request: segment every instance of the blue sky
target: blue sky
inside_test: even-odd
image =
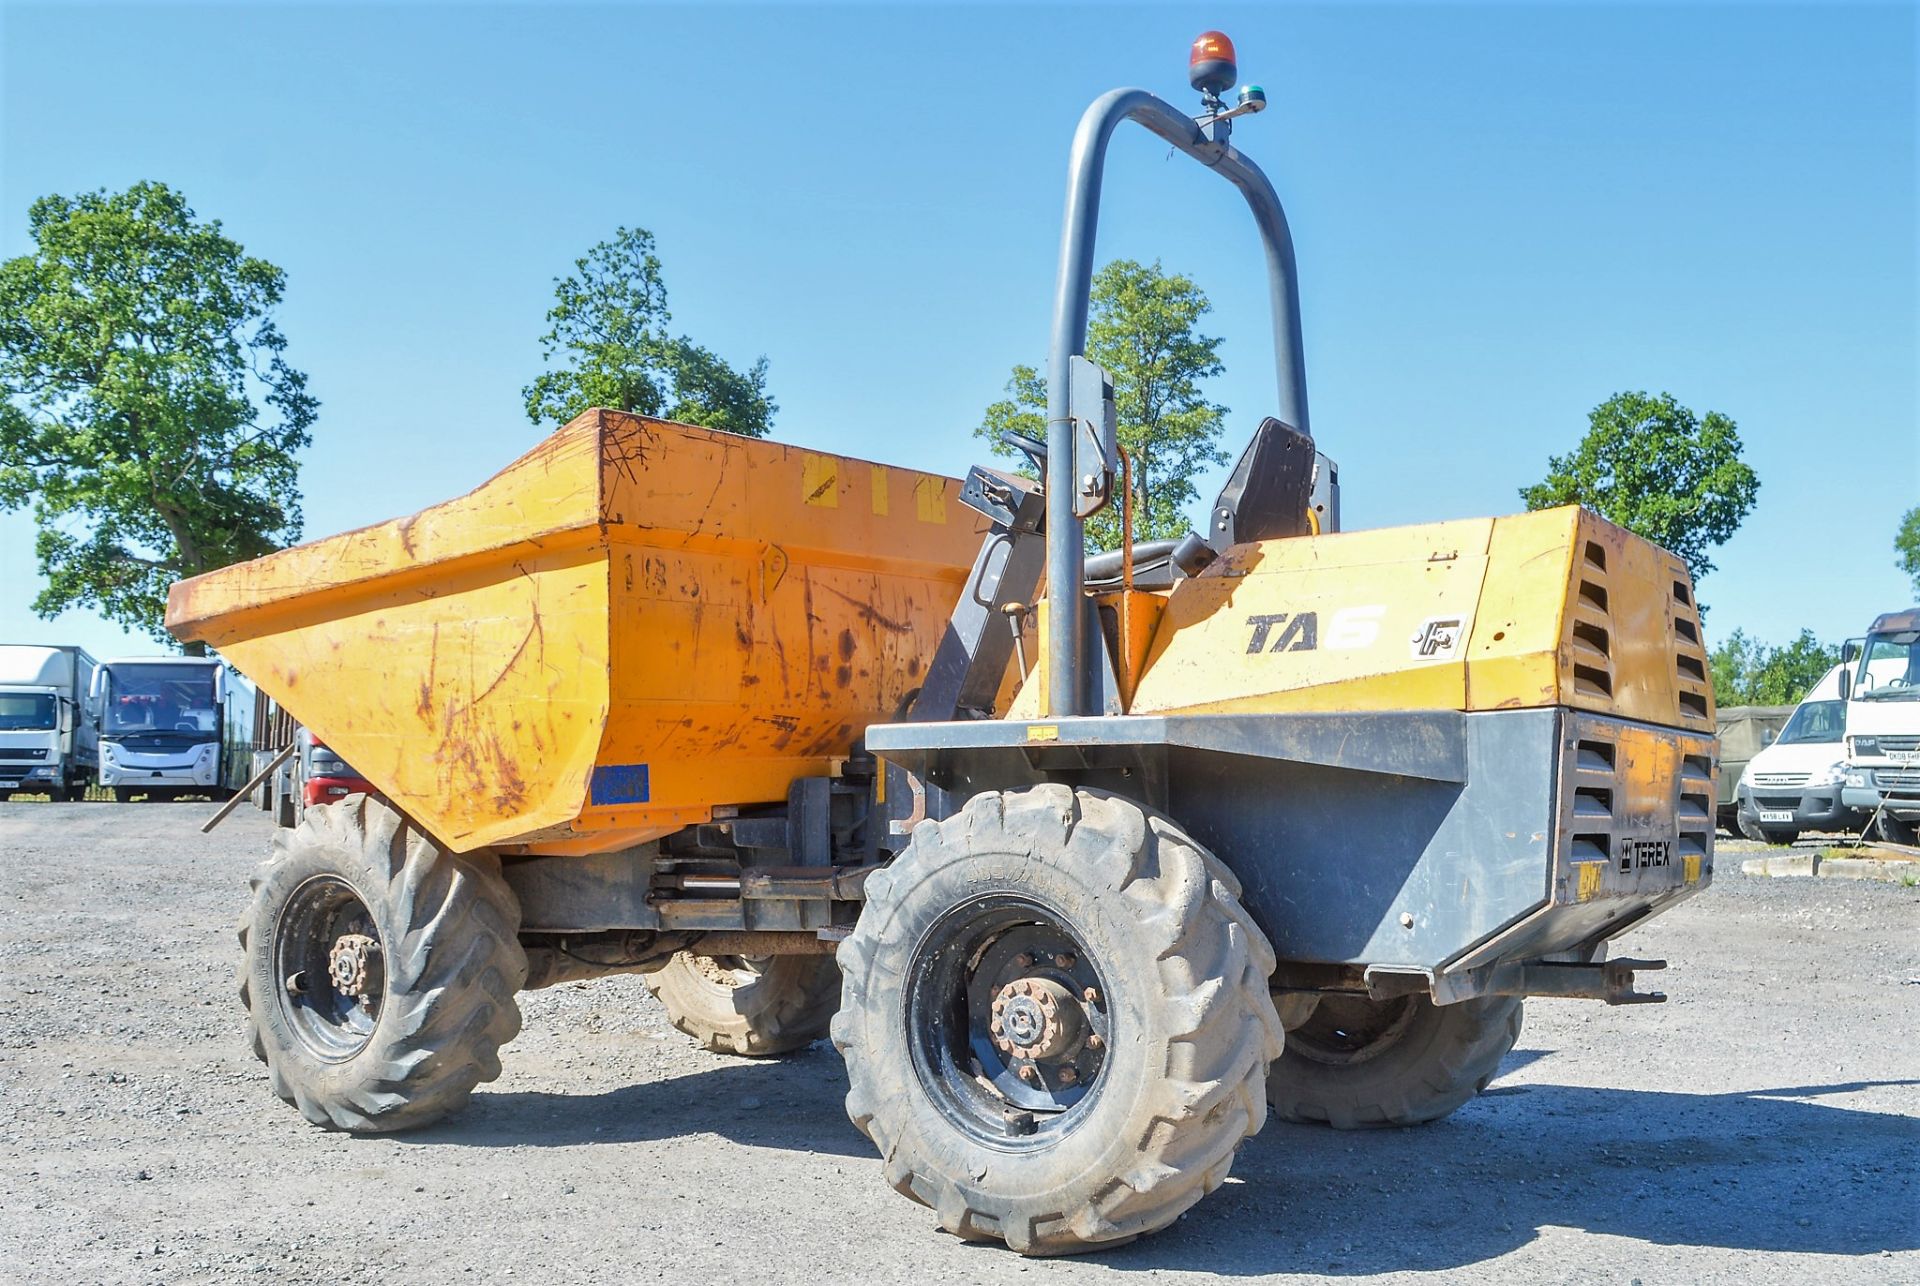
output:
[[[1330,5],[995,8],[7,5],[0,12],[0,255],[26,251],[26,207],[35,196],[163,179],[290,277],[281,325],[324,408],[303,475],[309,536],[394,516],[466,490],[537,440],[521,409],[555,275],[622,223],[657,235],[677,326],[738,363],[769,357],[781,439],[956,474],[981,453],[969,432],[1015,363],[1043,360],[1068,141],[1081,108],[1107,87],[1141,84],[1185,105],[1184,49],[1201,28],[1225,27],[1273,105],[1235,138],[1276,179],[1299,245],[1313,427],[1342,470],[1349,528],[1516,510],[1516,492],[1580,436],[1588,409],[1616,390],[1647,388],[1736,418],[1762,483],[1758,505],[1702,587],[1712,633],[1843,636],[1913,597],[1890,558],[1897,516],[1920,499],[1920,410],[1916,398],[1916,27],[1913,6]],[[1100,256],[1158,257],[1209,291],[1228,369],[1213,391],[1228,407],[1231,452],[1272,405],[1262,264],[1244,208],[1224,185],[1136,129],[1115,141]],[[79,642],[99,651],[148,650],[86,613],[38,621],[29,521],[0,515],[0,639]]]

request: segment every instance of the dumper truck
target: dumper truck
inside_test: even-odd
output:
[[[1210,32],[1193,47],[1196,117],[1141,89],[1109,92],[1088,108],[1073,142],[1042,441],[1017,440],[1032,469],[973,468],[962,480],[600,409],[582,415],[465,497],[174,585],[169,626],[216,649],[362,773],[375,791],[309,807],[298,828],[278,832],[239,923],[239,993],[272,1089],[321,1127],[382,1132],[437,1121],[498,1073],[522,989],[622,972],[642,973],[677,1025],[711,1050],[764,1057],[829,1036],[847,1064],[849,1116],[881,1154],[886,1180],[955,1234],[1041,1255],[1111,1246],[1164,1227],[1225,1180],[1237,1148],[1272,1116],[1344,1129],[1431,1122],[1472,1099],[1516,1041],[1525,996],[1642,1003],[1635,975],[1665,962],[1609,957],[1611,940],[1708,885],[1713,863],[1715,715],[1691,576],[1681,559],[1577,507],[1375,530],[1340,531],[1334,468],[1310,435],[1293,241],[1271,182],[1229,137],[1266,99],[1236,82],[1231,42]],[[1277,393],[1197,533],[1136,545],[1110,375],[1084,356],[1095,225],[1108,138],[1131,121],[1229,181],[1246,200],[1263,247],[1274,317]],[[1083,523],[1109,504],[1120,510],[1120,548],[1090,556]]]

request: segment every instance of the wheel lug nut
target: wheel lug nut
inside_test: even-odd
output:
[[[1079,1078],[1076,1068],[1070,1066],[1061,1068],[1059,1078],[1062,1084],[1069,1085],[1076,1084]]]
[[[1031,1084],[1037,1081],[1038,1077],[1037,1069],[1030,1065],[1019,1067],[1018,1076],[1023,1082]]]
[[[1028,953],[1023,952],[1016,955],[1013,962],[1016,967],[1023,969],[1030,968],[1034,962],[1034,957]]]
[[[1064,969],[1072,967],[1076,962],[1076,957],[1070,953],[1059,953],[1052,958],[1055,966]]]
[[[1097,990],[1090,986],[1085,988],[1082,994],[1082,999],[1088,1003],[1096,1003],[1099,998]]]
[[[1104,1041],[1098,1033],[1090,1033],[1087,1037],[1086,1044],[1089,1049],[1099,1049],[1103,1047]]]

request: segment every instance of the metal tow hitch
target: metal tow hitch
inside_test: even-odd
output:
[[[1606,962],[1602,967],[1605,977],[1605,1002],[1611,1005],[1662,1003],[1668,999],[1665,993],[1656,991],[1636,992],[1634,988],[1636,971],[1659,971],[1668,968],[1665,960],[1623,958]]]
[[[1611,1005],[1663,1003],[1668,997],[1663,993],[1634,991],[1635,973],[1663,970],[1668,966],[1665,960],[1622,958],[1599,963],[1537,962],[1503,964],[1495,967],[1482,994],[1531,996],[1602,1000]]]

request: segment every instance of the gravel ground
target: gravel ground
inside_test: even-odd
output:
[[[210,838],[196,833],[211,805],[9,805],[0,809],[0,963],[9,984],[0,1031],[0,1280],[31,1282],[628,1280],[806,1281],[1193,1280],[1207,1276],[1510,1283],[1917,1282],[1920,1268],[1920,889],[1837,881],[1743,879],[1729,844],[1715,887],[1629,936],[1620,953],[1669,958],[1667,1006],[1612,1008],[1589,1002],[1532,1002],[1521,1041],[1489,1092],[1444,1123],[1422,1129],[1352,1135],[1274,1124],[1244,1148],[1230,1183],[1160,1237],[1093,1257],[1036,1262],[940,1235],[927,1213],[886,1189],[876,1159],[842,1113],[843,1067],[828,1045],[773,1063],[724,1059],[692,1050],[633,977],[526,995],[526,1031],[507,1051],[505,1074],[452,1123],[400,1138],[354,1138],[317,1131],[272,1097],[242,1041],[232,979],[232,923],[269,828],[245,808]]]

